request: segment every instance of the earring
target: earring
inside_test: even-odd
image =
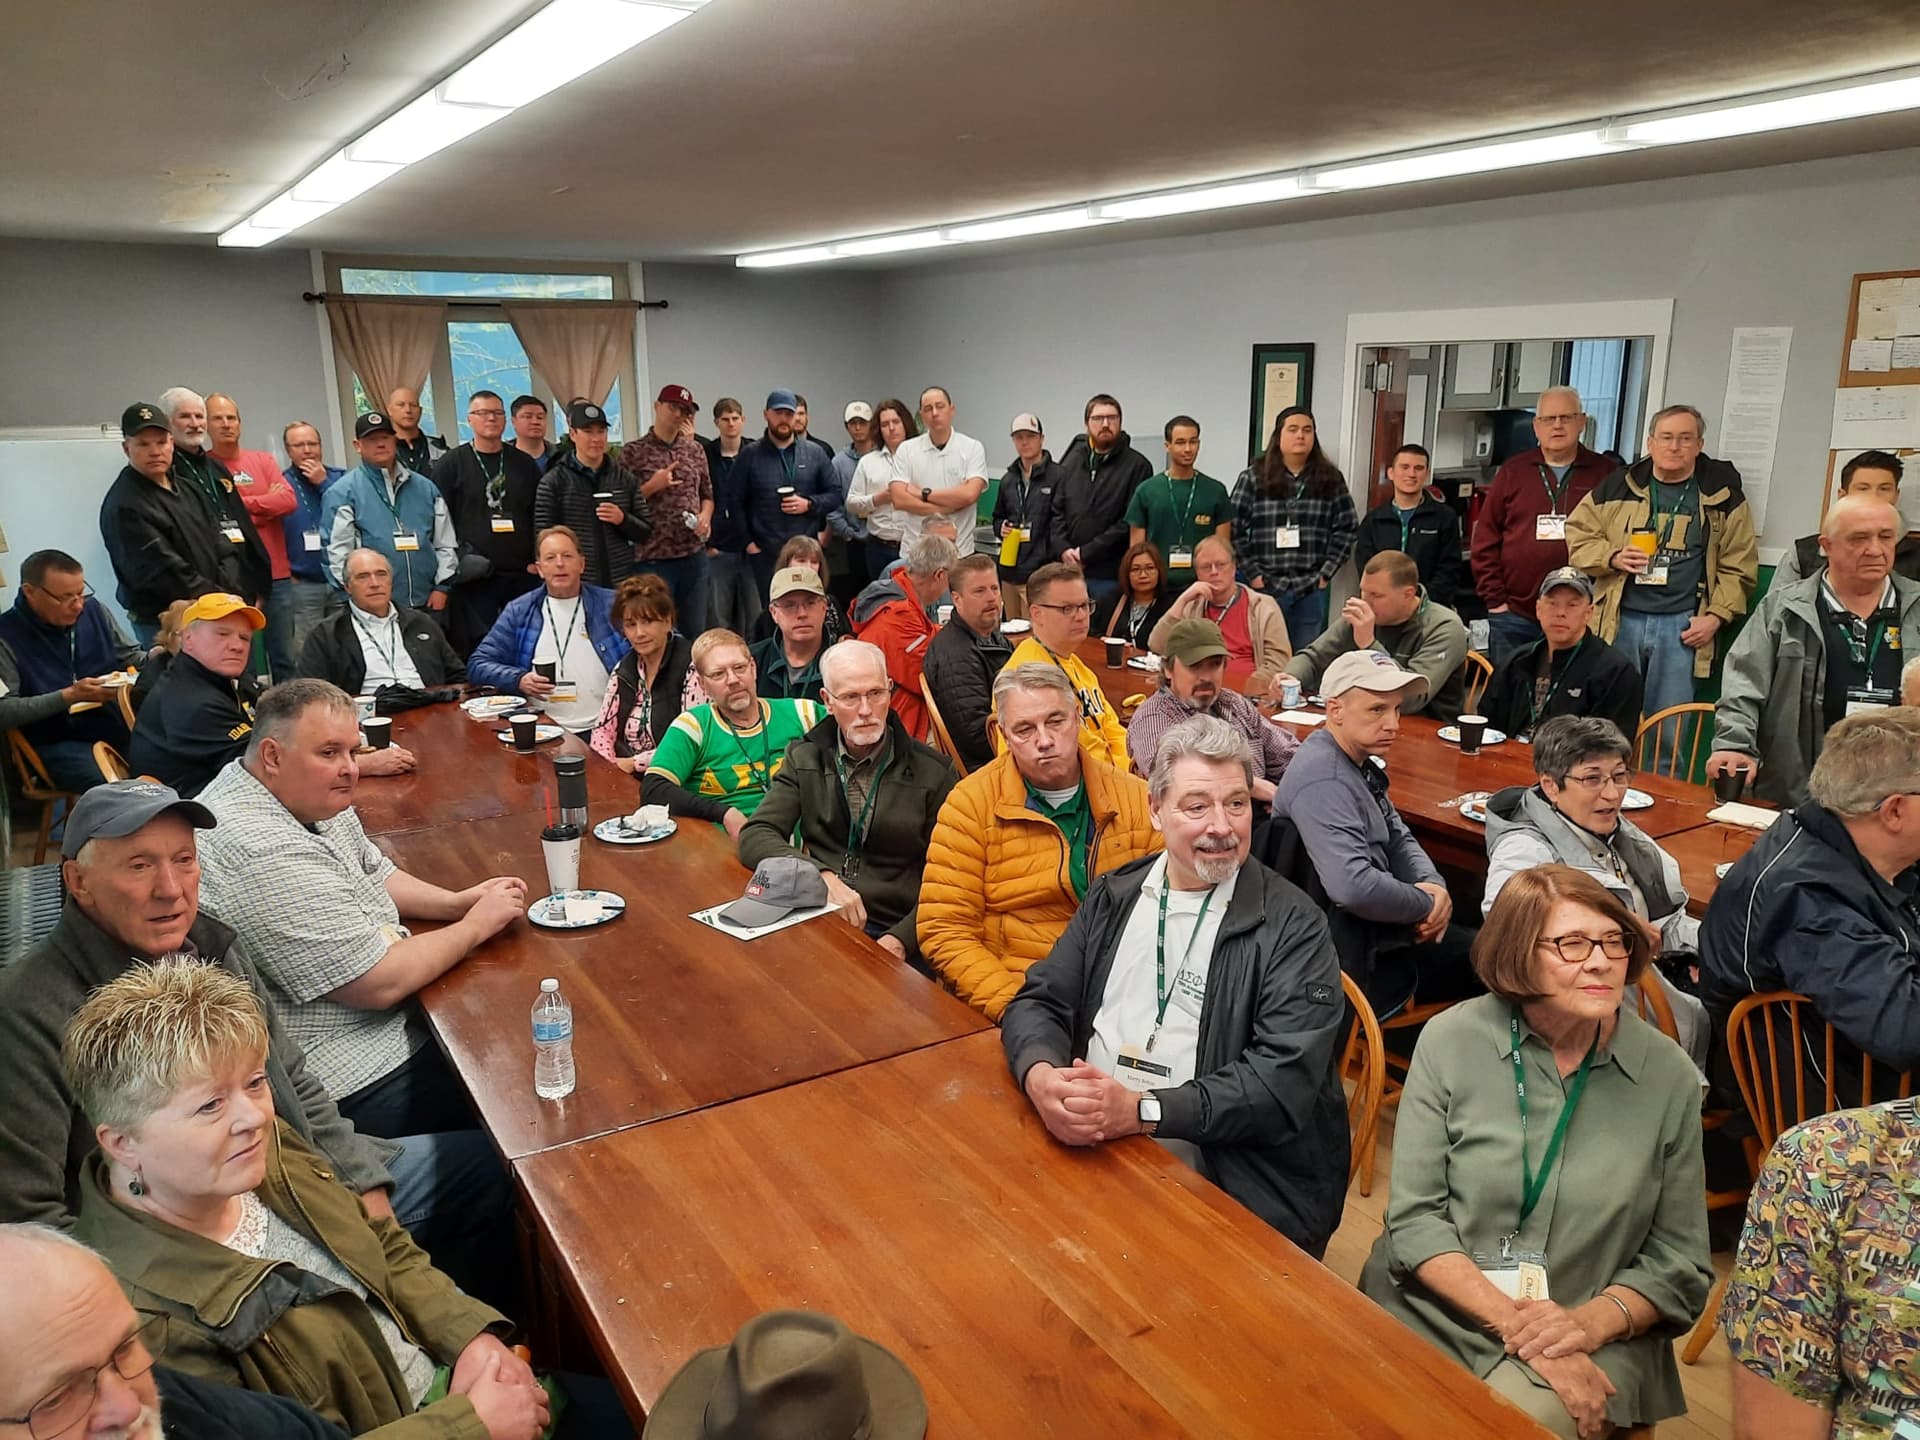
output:
[[[144,1183],[139,1174],[135,1173],[128,1182],[128,1193],[135,1198],[141,1198],[147,1193]]]

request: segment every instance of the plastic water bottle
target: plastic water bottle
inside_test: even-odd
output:
[[[572,1008],[561,994],[557,978],[542,979],[539,998],[531,1011],[535,1052],[534,1082],[537,1097],[548,1100],[561,1099],[571,1094],[575,1087],[575,1068],[572,1049]]]

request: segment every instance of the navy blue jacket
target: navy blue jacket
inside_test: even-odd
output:
[[[317,487],[310,484],[296,467],[288,466],[281,472],[296,496],[297,507],[281,520],[291,578],[317,583],[326,582],[326,533],[323,523],[325,493],[347,472],[339,467],[325,466],[325,482]],[[312,551],[306,549],[304,536],[310,530],[320,535],[320,548]]]
[[[743,448],[735,463],[731,483],[738,488],[748,538],[771,556],[796,535],[814,535],[824,527],[827,515],[842,502],[842,494],[833,469],[831,453],[817,442],[799,443],[791,447],[795,470],[789,479],[782,451],[765,436]],[[778,489],[789,484],[810,504],[805,514],[789,515],[781,510]]]
[[[129,651],[117,637],[110,617],[97,599],[89,597],[71,630],[48,625],[36,615],[20,592],[11,608],[0,615],[0,643],[10,653],[15,670],[12,694],[22,697],[53,695],[76,681],[122,669],[129,661]],[[127,745],[127,731],[116,706],[109,705],[73,716],[63,709],[52,715],[20,725],[21,733],[36,746],[63,741],[107,741],[118,747]]]
[[[468,682],[508,692],[516,691],[523,676],[532,668],[533,656],[544,621],[542,605],[548,596],[544,586],[512,599],[466,663]],[[610,617],[613,595],[612,590],[584,583],[581,590],[589,640],[610,675],[630,650],[626,640],[614,631]]]
[[[719,439],[701,437],[699,442],[705,451],[714,494],[714,507],[709,542],[713,549],[734,554],[743,553],[750,538],[746,529],[744,515],[744,474],[739,464],[752,442],[743,442],[742,449],[731,458],[721,455]]]

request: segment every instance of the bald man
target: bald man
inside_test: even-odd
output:
[[[423,412],[417,390],[406,387],[396,387],[389,392],[387,412],[392,421],[397,444],[397,457],[407,468],[423,476],[429,476],[436,461],[450,451],[444,437],[422,433],[421,422]]]
[[[199,1381],[154,1365],[164,1338],[154,1316],[137,1314],[106,1265],[90,1250],[52,1228],[29,1224],[0,1225],[0,1291],[9,1298],[0,1311],[0,1417],[0,1430],[13,1431],[16,1421],[31,1418],[21,1433],[80,1437],[117,1436],[132,1440],[342,1440],[346,1433],[290,1399]]]
[[[1748,775],[1754,797],[1772,805],[1796,806],[1806,799],[1808,778],[1828,730],[1843,717],[1899,703],[1903,663],[1920,652],[1920,583],[1894,573],[1895,551],[1905,529],[1896,509],[1882,500],[1852,494],[1835,502],[1823,521],[1818,544],[1827,564],[1824,572],[1769,589],[1732,646],[1725,665],[1721,698],[1716,709],[1716,749],[1707,762],[1710,776],[1737,770]]]

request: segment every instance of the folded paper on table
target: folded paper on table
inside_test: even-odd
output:
[[[763,926],[740,926],[720,918],[720,912],[734,902],[730,900],[691,914],[690,918],[735,938],[749,940],[755,939],[838,910],[841,906],[834,904],[795,912],[779,920]]]
[[[1710,811],[1707,817],[1709,821],[1720,822],[1757,830],[1767,830],[1778,818],[1779,812],[1774,809],[1737,802],[1727,802]]]
[[[1291,709],[1282,711],[1271,718],[1277,723],[1281,722],[1307,726],[1316,726],[1322,724],[1326,717],[1322,714],[1303,710]]]

